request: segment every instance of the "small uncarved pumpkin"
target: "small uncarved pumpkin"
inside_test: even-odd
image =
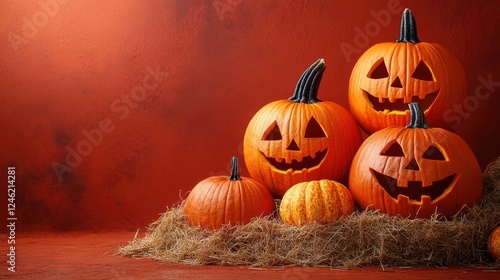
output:
[[[281,201],[279,214],[284,223],[299,226],[309,222],[330,223],[336,221],[341,217],[353,213],[354,209],[354,202],[348,189],[342,184],[331,180],[324,179],[298,183],[293,186],[286,192]]]
[[[251,120],[247,127],[244,137],[244,154],[246,166],[251,177],[264,183],[275,197],[281,198],[288,189],[296,183],[322,179],[329,179],[341,182],[347,179],[352,158],[362,141],[361,131],[353,118],[348,111],[341,106],[331,101],[322,101],[317,98],[319,85],[326,66],[324,59],[319,59],[303,73],[298,82],[293,96],[286,100],[280,100],[269,103],[260,109]]]
[[[261,183],[251,178],[239,176],[239,167],[237,157],[232,157],[232,167],[230,176],[214,176],[204,179],[195,186],[189,194],[184,203],[183,208],[189,223],[194,226],[200,225],[202,228],[217,229],[227,224],[233,225],[249,223],[252,218],[270,215],[275,209],[275,203],[273,198],[268,189]]]
[[[488,240],[488,251],[491,257],[500,262],[500,226],[497,226],[490,234]]]
[[[418,103],[410,103],[411,121],[408,126],[394,126],[377,131],[366,139],[354,157],[349,178],[349,188],[355,201],[361,209],[377,209],[390,215],[399,215],[410,218],[429,218],[435,213],[450,217],[480,202],[483,192],[482,172],[472,151],[466,142],[453,132],[439,128],[428,128],[423,111]]]
[[[446,48],[439,44],[422,42],[418,38],[415,20],[410,10],[406,9],[403,14],[401,25],[401,37],[395,42],[386,42],[377,44],[368,49],[358,60],[351,73],[348,95],[350,108],[353,115],[365,132],[369,134],[392,125],[405,125],[409,122],[410,117],[407,104],[411,102],[419,102],[423,108],[429,125],[455,131],[456,124],[443,117],[444,112],[456,104],[461,104],[468,94],[467,79],[463,68],[457,58]]]

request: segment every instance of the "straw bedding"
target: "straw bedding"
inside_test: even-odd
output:
[[[398,217],[391,217],[375,211],[358,211],[331,224],[323,225],[313,223],[298,227],[283,224],[278,215],[258,218],[246,225],[230,226],[217,230],[209,231],[189,226],[182,211],[182,203],[162,214],[158,220],[151,224],[143,237],[136,237],[127,244],[118,247],[117,254],[124,256],[155,259],[168,262],[182,262],[195,265],[207,264],[265,266],[319,266],[347,268],[378,265],[385,266],[448,266],[500,268],[500,262],[492,261],[487,252],[487,240],[490,232],[500,224],[500,158],[488,166],[483,175],[485,187],[484,197],[480,204],[461,216],[448,220],[436,215],[429,219],[417,219],[411,220]]]

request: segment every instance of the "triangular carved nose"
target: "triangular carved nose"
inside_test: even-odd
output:
[[[396,78],[391,85],[391,87],[401,88],[403,87],[399,78],[400,77],[396,77]]]
[[[412,159],[409,163],[405,168],[406,169],[410,170],[414,170],[419,171],[420,169],[418,164],[415,159]]]
[[[287,148],[287,150],[298,151],[300,150],[297,144],[293,139]]]

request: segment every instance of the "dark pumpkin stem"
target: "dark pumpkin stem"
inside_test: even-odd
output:
[[[309,104],[322,101],[317,98],[319,85],[324,71],[326,67],[324,59],[320,58],[315,62],[303,73],[298,82],[295,89],[293,96],[289,98],[289,100],[300,103],[309,103]]]
[[[240,176],[240,171],[237,157],[233,156],[231,160],[231,172],[229,178],[229,180],[233,181],[242,180]]]
[[[415,102],[413,102],[408,104],[408,105],[410,109],[410,115],[411,119],[409,124],[405,127],[408,128],[429,128],[429,127],[426,123],[424,111],[423,110],[419,103]]]
[[[413,15],[411,11],[407,8],[406,8],[403,13],[401,22],[400,33],[400,38],[395,42],[410,42],[414,44],[416,44],[420,42],[420,41],[417,35],[417,28],[415,20]]]

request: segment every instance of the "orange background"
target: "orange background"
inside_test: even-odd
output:
[[[500,112],[495,106],[499,104],[500,60],[499,52],[500,38],[498,31],[500,8],[498,1],[407,1],[341,1],[193,0],[149,1],[51,0],[27,1],[1,0],[0,5],[0,175],[4,187],[0,212],[5,221],[7,166],[16,166],[16,214],[20,231],[39,230],[82,230],[135,229],[144,227],[177,202],[199,181],[209,176],[228,173],[231,155],[239,156],[243,175],[248,176],[243,160],[242,141],[246,125],[257,110],[269,102],[290,97],[297,81],[305,69],[319,57],[325,58],[327,65],[318,98],[333,101],[348,108],[347,92],[350,73],[358,57],[374,43],[397,40],[402,10],[407,7],[413,11],[418,25],[419,36],[422,41],[439,43],[449,48],[461,62],[466,72],[471,96],[468,114],[457,131],[470,145],[483,168],[500,154],[497,137]],[[480,77],[492,81],[490,86],[479,88],[484,100],[474,99],[475,90],[482,85]],[[355,52],[347,54],[340,47],[350,45]],[[80,150],[79,160],[72,151]]]

